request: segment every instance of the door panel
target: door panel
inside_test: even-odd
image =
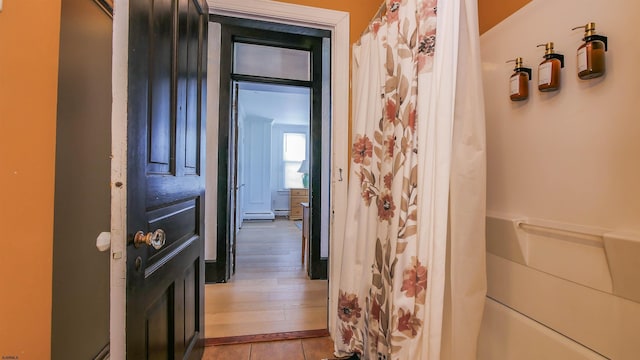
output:
[[[186,89],[186,107],[185,111],[186,115],[185,134],[186,139],[185,150],[185,174],[194,175],[199,173],[200,156],[201,142],[197,140],[201,137],[202,126],[198,123],[200,107],[198,101],[201,100],[197,95],[200,91],[197,74],[199,62],[198,56],[188,56],[186,63],[187,67],[186,71],[188,75],[185,82]],[[198,30],[200,26],[198,13],[196,7],[192,6],[188,9],[187,35]],[[187,36],[187,54],[196,54],[201,47],[197,38]]]
[[[207,18],[206,2],[202,0],[138,0],[130,2],[129,70],[128,103],[127,228],[129,240],[127,248],[127,300],[126,311],[127,359],[199,359],[203,353],[204,303],[203,279],[204,183],[203,171],[204,113]],[[152,233],[158,229],[164,230],[167,240],[157,249],[151,246],[134,244],[135,232]]]
[[[154,5],[150,8],[150,23],[143,24],[148,26],[149,49],[144,49],[148,55],[150,51],[154,55],[148,58],[149,75],[147,75],[150,100],[149,104],[150,110],[148,135],[149,139],[149,156],[148,171],[152,173],[170,173],[171,146],[174,142],[172,127],[175,118],[172,114],[172,101],[166,101],[172,97],[172,83],[171,78],[173,61],[172,56],[173,38],[173,23],[174,9],[172,0],[143,1]],[[138,51],[134,56],[141,56]]]
[[[198,310],[196,307],[196,302],[190,301],[185,302],[184,313],[184,343],[188,344],[193,342],[194,337],[198,336],[198,325],[199,321],[198,316]],[[184,276],[185,298],[197,299],[200,288],[198,282],[198,278],[197,274],[198,264],[195,263],[187,269]]]
[[[166,239],[165,245],[161,249],[157,250],[150,246],[145,247],[149,262],[148,264],[151,265],[159,260],[165,259],[178,246],[193,237],[199,236],[198,231],[198,221],[199,217],[198,210],[199,206],[197,200],[190,199],[179,203],[153,210],[148,213],[148,229],[162,229],[168,234],[172,235]]]
[[[172,288],[168,288],[166,292],[162,294],[150,308],[146,315],[146,326],[148,330],[146,341],[148,345],[147,353],[148,359],[166,359],[170,358],[171,349],[165,345],[172,342],[169,331],[169,319],[172,318],[170,311],[170,304],[173,293]]]

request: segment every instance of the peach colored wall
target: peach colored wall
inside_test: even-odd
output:
[[[5,0],[3,9],[0,14],[0,226],[2,233],[0,248],[0,356],[15,356],[21,359],[46,359],[50,357],[51,296],[52,280],[53,204],[58,55],[59,51],[60,0]]]
[[[350,37],[352,44],[356,41],[384,0],[352,0],[348,1],[340,0],[279,0],[278,1],[285,2],[349,12],[351,24],[350,28],[351,32]],[[518,10],[532,0],[513,0],[509,1],[499,0],[478,0],[478,6],[479,28],[480,34],[485,32]]]
[[[480,34],[482,34],[530,2],[532,0],[512,0],[508,1],[500,0],[478,0],[478,6],[479,28]]]
[[[383,0],[352,0],[348,1],[340,0],[278,0],[278,1],[343,11],[350,13],[351,29],[350,39],[352,44],[356,41],[371,19],[383,2]],[[518,10],[532,0],[513,0],[509,1],[499,0],[478,0],[478,6],[479,28],[480,34],[485,32]]]
[[[383,0],[300,0],[277,0],[283,2],[328,9],[342,11],[350,13],[350,37],[351,43],[356,42],[362,32],[366,27],[371,19],[375,14]]]

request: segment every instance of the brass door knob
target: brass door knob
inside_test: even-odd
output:
[[[146,245],[154,247],[157,250],[161,248],[165,244],[166,238],[166,234],[163,229],[158,229],[153,232],[150,232],[145,235],[144,232],[140,231],[137,232],[134,237],[134,243],[135,247],[141,247],[142,245]]]

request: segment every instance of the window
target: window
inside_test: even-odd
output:
[[[306,158],[306,135],[303,133],[297,133],[285,132],[283,135],[283,152],[284,188],[303,188],[303,175],[308,173],[308,167],[305,172],[299,172],[299,170],[305,170],[301,166]]]
[[[305,81],[311,81],[311,51],[284,48],[261,45],[248,44],[236,42],[234,45],[234,51],[233,72],[237,74],[289,79]],[[268,62],[264,61],[268,58]]]

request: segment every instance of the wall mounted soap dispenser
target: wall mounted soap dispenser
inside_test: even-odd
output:
[[[545,50],[544,61],[539,64],[538,71],[538,89],[543,92],[557,91],[560,88],[561,70],[564,66],[564,56],[560,54],[554,53],[554,42],[547,42],[549,43],[537,45],[537,47],[545,46]]]
[[[571,30],[575,30],[583,27],[585,31],[583,40],[586,41],[577,49],[577,55],[578,77],[585,80],[602,76],[605,72],[605,51],[607,51],[607,37],[595,34],[595,22],[591,22],[583,26],[576,27]]]
[[[507,63],[511,62],[515,62],[515,66],[514,71],[510,78],[510,99],[513,101],[518,101],[527,100],[529,93],[529,80],[531,80],[532,72],[530,68],[523,67],[523,57],[517,57],[516,59],[508,60]]]

